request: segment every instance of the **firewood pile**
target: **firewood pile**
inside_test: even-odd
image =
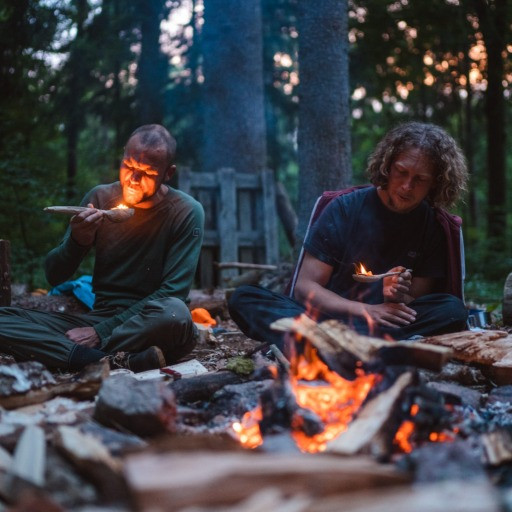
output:
[[[11,510],[269,511],[476,510],[508,510],[512,499],[512,334],[495,330],[469,331],[424,339],[419,342],[394,342],[359,335],[334,320],[318,323],[304,316],[277,321],[273,328],[285,332],[290,342],[297,341],[298,353],[288,361],[275,347],[269,353],[250,340],[243,346],[248,355],[233,364],[208,364],[206,355],[215,349],[222,352],[232,339],[229,328],[220,334],[205,336],[193,359],[165,369],[135,375],[125,370],[110,371],[104,362],[91,365],[78,374],[52,374],[38,362],[18,363],[5,357],[0,368],[0,502]],[[210,306],[224,315],[222,300]]]

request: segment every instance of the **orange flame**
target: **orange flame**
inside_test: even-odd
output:
[[[365,375],[362,370],[356,369],[357,378],[353,381],[348,381],[329,369],[319,358],[315,349],[306,343],[305,355],[298,356],[296,361],[292,364],[290,382],[298,404],[302,407],[312,410],[318,415],[325,425],[324,431],[310,438],[300,431],[294,431],[292,435],[299,448],[304,452],[315,453],[325,450],[327,442],[335,438],[347,429],[349,423],[355,413],[359,408],[377,379],[375,375]],[[241,421],[233,424],[232,428],[243,447],[252,448],[259,446],[262,442],[261,434],[259,430],[259,422],[263,416],[260,406],[244,415]]]
[[[393,443],[399,447],[404,453],[409,453],[413,450],[414,444],[412,440],[412,436],[416,427],[412,421],[406,420],[400,426],[395,435]],[[429,442],[453,442],[457,433],[458,433],[459,429],[458,427],[454,427],[452,432],[436,432],[434,431],[429,434]],[[410,412],[410,416],[413,417],[419,412],[419,408],[418,404],[412,404]]]
[[[356,264],[356,273],[362,275],[373,275],[372,271],[367,270],[362,263],[359,263],[359,267],[358,268]]]
[[[249,449],[253,449],[261,445],[263,441],[260,431],[259,422],[262,418],[262,410],[260,405],[254,409],[245,413],[240,422],[236,422],[232,424],[232,428],[242,446]]]
[[[111,209],[128,209],[128,206],[125,205],[121,203],[122,204],[120,204],[113,208]]]
[[[357,378],[350,382],[329,369],[319,358],[315,349],[308,348],[306,358],[302,357],[298,360],[295,373],[291,378],[291,384],[296,396],[297,403],[302,407],[312,410],[318,415],[325,425],[324,431],[310,438],[300,431],[293,432],[293,436],[299,448],[304,452],[314,453],[324,451],[328,442],[334,439],[347,429],[348,425],[377,380],[376,376],[372,374],[366,375],[362,369],[356,369]],[[311,381],[322,382],[326,384],[310,384]]]

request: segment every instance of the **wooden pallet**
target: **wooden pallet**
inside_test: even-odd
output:
[[[205,233],[198,272],[199,287],[205,288],[223,286],[223,278],[229,278],[238,273],[238,269],[215,270],[214,262],[234,262],[277,264],[278,260],[278,243],[274,177],[272,171],[266,170],[259,173],[237,173],[231,168],[223,168],[214,173],[192,172],[188,169],[179,169],[179,189],[189,194],[202,203],[205,211]]]

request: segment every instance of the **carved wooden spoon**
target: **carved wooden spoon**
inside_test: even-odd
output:
[[[134,215],[134,208],[114,208],[109,210],[100,210],[110,221],[115,222],[123,222],[127,220]],[[51,206],[44,208],[44,212],[45,211],[52,213],[59,213],[69,215],[76,215],[84,211],[89,208],[77,206]]]
[[[404,271],[400,272],[401,271],[389,272],[381,274],[370,275],[366,274],[353,274],[352,276],[354,280],[360,282],[365,283],[369,283],[378,281],[386,277],[391,276],[398,275],[404,272],[412,272],[411,268]]]

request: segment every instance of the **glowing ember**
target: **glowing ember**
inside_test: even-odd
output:
[[[111,209],[128,209],[128,206],[127,206],[123,204],[119,204],[119,205]]]
[[[413,447],[410,440],[415,428],[413,421],[404,421],[400,427],[397,431],[393,442],[405,453],[409,453],[412,451]]]
[[[262,411],[260,405],[254,409],[245,413],[241,421],[233,423],[232,428],[244,448],[252,449],[257,447],[263,443],[258,422],[262,419]]]
[[[369,276],[373,275],[372,271],[366,270],[366,269],[362,263],[359,263],[359,268],[356,264],[356,273],[360,275],[369,275]]]
[[[328,368],[319,358],[315,349],[307,343],[305,356],[299,356],[296,362],[292,364],[290,381],[298,404],[302,407],[314,411],[324,423],[325,427],[324,431],[317,435],[310,437],[299,431],[293,432],[292,436],[300,449],[305,452],[314,453],[325,450],[327,442],[333,439],[346,430],[354,414],[359,408],[377,379],[376,375],[365,375],[362,370],[356,370],[358,377],[353,381],[346,380]],[[261,408],[259,407],[251,411],[247,412],[240,422],[232,425],[233,429],[244,447],[252,448],[260,445],[262,441],[258,423],[262,416]]]
[[[413,436],[415,429],[413,421],[405,420],[397,431],[393,443],[396,445],[405,453],[410,453],[414,447]],[[459,430],[457,427],[454,427],[452,432],[431,432],[428,438],[430,442],[453,442]],[[411,417],[415,416],[419,411],[419,407],[416,403],[411,406],[410,415]]]

